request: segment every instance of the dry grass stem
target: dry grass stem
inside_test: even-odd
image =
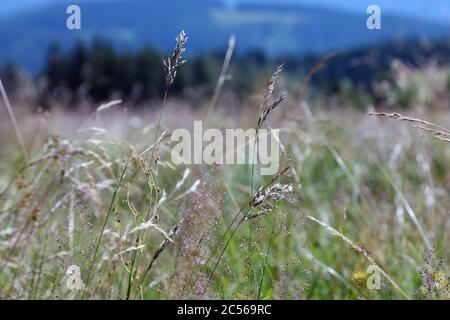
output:
[[[26,161],[28,161],[28,155],[18,124],[10,102],[3,84],[2,80],[0,78],[0,91],[6,108],[9,116],[12,123],[18,140],[24,156]]]

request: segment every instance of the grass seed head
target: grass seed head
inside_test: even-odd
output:
[[[272,76],[270,80],[265,94],[262,102],[260,106],[260,113],[258,121],[258,129],[265,122],[271,111],[281,104],[282,101],[287,97],[284,93],[277,99],[273,102],[271,102],[276,82],[284,67],[284,64],[281,64]]]
[[[186,33],[182,30],[176,38],[176,44],[171,57],[170,57],[163,61],[165,74],[166,84],[167,88],[171,86],[175,80],[177,73],[177,69],[184,64],[187,60],[183,60],[182,54],[186,51],[184,47],[188,39]]]

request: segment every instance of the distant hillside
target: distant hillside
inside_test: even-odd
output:
[[[366,14],[358,15],[331,10],[289,5],[268,4],[264,5],[252,4],[242,5],[232,10],[212,0],[197,0],[193,1],[179,0],[132,0],[126,1],[91,2],[79,2],[82,9],[82,31],[70,31],[65,28],[66,12],[66,5],[55,4],[11,17],[2,19],[0,23],[0,33],[2,37],[0,44],[0,63],[9,62],[19,63],[32,72],[36,72],[42,65],[50,43],[57,42],[67,49],[72,46],[79,40],[89,42],[97,38],[108,39],[118,50],[133,50],[147,45],[162,51],[170,50],[173,45],[173,38],[183,28],[189,35],[188,48],[190,52],[200,53],[224,47],[230,34],[236,34],[238,41],[237,51],[259,50],[271,56],[303,54],[307,52],[320,53],[335,49],[347,49],[399,39],[420,37],[439,38],[448,32],[448,27],[442,25],[425,22],[421,23],[414,19],[397,16],[383,16],[381,31],[370,31],[365,28]]]
[[[142,103],[163,96],[165,87],[165,79],[161,61],[164,57],[147,47],[133,52],[121,52],[102,42],[95,42],[92,46],[78,45],[71,51],[63,54],[57,46],[52,46],[47,63],[38,77],[31,81],[19,70],[13,66],[0,67],[0,75],[12,97],[22,95],[25,83],[42,83],[33,90],[38,95],[29,97],[40,108],[49,108],[55,100],[61,105],[73,106],[86,99],[99,103],[110,100],[121,98],[138,106]],[[287,56],[283,58],[285,65],[283,76],[287,78],[286,85],[295,92],[300,93],[301,84],[307,73],[320,63],[324,67],[310,79],[309,87],[312,93],[330,97],[334,93],[340,93],[355,105],[365,107],[389,96],[378,96],[381,81],[392,81],[394,75],[391,66],[395,60],[399,60],[408,67],[422,67],[432,65],[448,66],[450,62],[450,38],[445,41],[408,41],[400,43],[392,42],[338,53],[324,64],[324,55],[312,54],[301,56]],[[181,95],[192,102],[212,95],[223,60],[223,52],[217,52],[188,58],[187,62],[181,69],[171,90],[171,96]],[[260,83],[258,79],[266,79],[280,63],[280,58],[266,57],[259,52],[234,55],[229,72],[232,76],[232,81],[227,82],[225,89],[233,93],[235,97],[245,99]],[[407,106],[415,94],[395,86],[391,87],[399,99],[400,105]],[[450,73],[447,83],[450,87]]]

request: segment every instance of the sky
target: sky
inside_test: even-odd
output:
[[[231,5],[242,2],[257,2],[276,3],[283,2],[315,6],[321,6],[329,8],[334,8],[356,12],[365,11],[370,4],[378,4],[384,12],[394,13],[404,15],[408,15],[441,22],[450,22],[450,0],[222,0]],[[67,2],[67,0],[0,0],[0,15],[5,15],[18,12],[50,3],[61,2]],[[109,1],[107,0],[89,0],[92,1]],[[75,5],[78,1],[72,1]]]

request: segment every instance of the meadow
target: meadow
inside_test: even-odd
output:
[[[386,102],[376,107],[368,105],[364,110],[352,108],[344,97],[327,98],[294,90],[281,71],[261,81],[260,89],[241,102],[227,99],[224,69],[214,95],[194,106],[182,99],[170,97],[170,87],[182,69],[182,44],[166,62],[167,96],[138,111],[124,101],[114,101],[99,106],[94,112],[61,110],[55,106],[49,111],[30,111],[29,106],[12,107],[17,123],[16,129],[2,101],[0,113],[0,299],[398,299],[449,299],[448,263],[449,253],[450,134],[444,127],[450,127],[448,69],[431,65],[415,71],[399,64],[392,66],[398,91],[390,90],[393,84],[382,82],[378,86],[386,95]],[[171,143],[168,134],[176,128],[188,127],[196,120],[202,120],[214,128],[279,128],[282,156],[279,174],[261,177],[252,165],[173,165],[170,158]],[[375,266],[380,274],[380,286],[374,290],[367,285],[372,275],[368,266]],[[402,110],[397,101],[408,94],[411,108]],[[380,108],[390,113],[369,115]],[[301,87],[304,79],[296,79],[296,86]],[[408,118],[391,113],[399,110]]]

